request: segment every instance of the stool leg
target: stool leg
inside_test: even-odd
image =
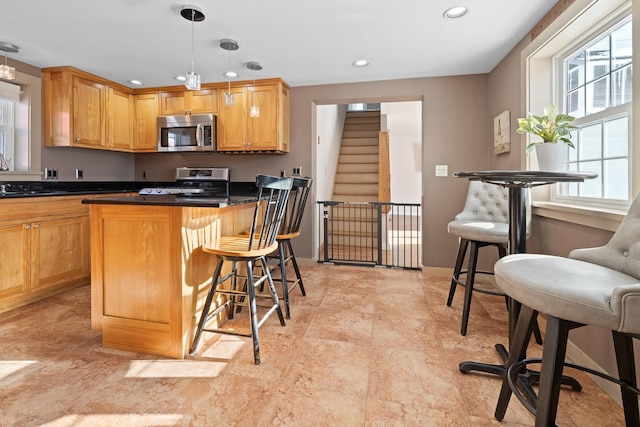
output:
[[[278,297],[272,277],[268,268],[267,267],[267,262],[265,257],[261,257],[260,259],[266,269],[267,281],[272,297],[272,298],[281,326],[285,326],[286,325],[280,305],[279,297]]]
[[[504,418],[512,392],[507,380],[507,371],[513,364],[523,359],[532,333],[533,325],[537,318],[537,312],[526,306],[522,306],[519,315],[510,347],[508,359],[505,363],[505,369],[503,375],[503,381],[498,401],[494,415],[496,419],[501,420]]]
[[[631,336],[612,331],[617,362],[619,379],[625,383],[633,387],[637,386],[635,363],[634,356],[633,341]],[[633,391],[621,386],[621,390],[626,426],[640,426],[640,418],[638,404],[638,397]]]
[[[257,312],[253,275],[253,274],[249,272],[253,272],[253,260],[246,260],[247,276],[247,287],[249,302],[249,308],[251,332],[253,342],[254,364],[257,365],[261,364],[260,358],[259,331]]]
[[[191,348],[189,354],[192,355],[196,353],[198,348],[203,329],[207,321],[208,314],[210,309],[211,305],[218,283],[218,281],[223,263],[224,262],[222,258],[219,258],[214,274],[212,278],[211,286],[209,291],[202,311],[200,320],[194,336]]]
[[[463,262],[465,257],[468,245],[468,240],[464,239],[460,239],[459,248],[452,278],[449,294],[447,302],[447,306],[451,306],[453,299],[458,283],[460,273],[462,269]]]
[[[535,427],[545,427],[555,425],[563,368],[567,345],[569,331],[575,324],[552,316],[548,316],[547,323],[540,374],[539,395],[537,405]]]
[[[477,262],[478,246],[475,241],[472,241],[469,249],[469,258],[467,272],[463,309],[461,329],[461,335],[465,336],[467,331],[468,321],[472,297]]]
[[[292,247],[291,240],[287,240],[286,242],[289,256],[290,258],[296,274],[296,278],[298,282],[298,286],[300,287],[301,292],[303,296],[306,296],[306,292],[303,283],[302,277],[295,256],[294,252]]]
[[[280,265],[282,285],[283,299],[284,304],[285,308],[285,315],[287,319],[290,319],[290,312],[289,301],[288,286],[286,270],[286,254],[284,242],[280,241],[278,246],[279,246]]]

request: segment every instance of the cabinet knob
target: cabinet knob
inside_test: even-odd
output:
[[[80,138],[78,136],[76,139],[75,137],[75,142],[80,142]]]
[[[27,224],[23,227],[26,229],[30,229],[31,227],[31,225],[29,224]]]
[[[34,224],[34,228],[39,228],[40,226],[40,224]]]

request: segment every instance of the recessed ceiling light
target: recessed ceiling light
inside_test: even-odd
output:
[[[238,76],[238,74],[236,72],[232,71],[228,71],[223,74],[223,75],[228,78],[237,78]]]
[[[468,8],[464,6],[457,6],[448,9],[444,12],[443,16],[448,19],[455,19],[460,18],[465,15],[469,12],[469,8]]]
[[[360,59],[362,60],[357,60],[352,63],[353,66],[356,67],[365,67],[369,65],[370,64],[368,60]]]
[[[135,85],[139,86],[144,84],[141,81],[137,80],[129,80],[129,84],[130,83],[134,85]]]
[[[179,75],[174,78],[174,79],[181,82],[185,82],[186,80],[186,76],[184,75]]]

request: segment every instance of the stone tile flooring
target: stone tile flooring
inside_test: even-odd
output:
[[[459,336],[462,293],[460,289],[451,308],[445,305],[449,284],[448,277],[431,276],[420,271],[325,265],[302,266],[307,295],[303,298],[297,289],[291,294],[292,317],[284,328],[273,315],[260,330],[262,365],[254,366],[250,339],[208,334],[197,355],[181,361],[101,348],[101,334],[90,329],[90,288],[85,286],[28,306],[0,314],[0,426],[272,426],[482,426],[486,425],[533,426],[533,417],[513,398],[502,424],[492,417],[501,381],[489,375],[459,373],[458,362],[465,360],[500,362],[493,344],[506,341],[507,319],[503,298],[475,294],[467,337]],[[582,393],[563,391],[557,421],[560,426],[624,426],[622,410],[582,373],[575,374],[585,388]],[[539,346],[534,346],[529,355],[540,354]]]

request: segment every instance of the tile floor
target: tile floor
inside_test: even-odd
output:
[[[262,365],[254,366],[249,339],[209,334],[198,355],[181,361],[101,348],[101,334],[90,329],[90,298],[88,285],[0,315],[0,426],[278,426],[482,426],[486,425],[531,426],[534,418],[513,398],[502,424],[492,417],[501,381],[483,374],[460,374],[457,363],[464,360],[500,361],[492,345],[505,340],[507,318],[503,299],[481,294],[475,296],[467,337],[459,336],[462,291],[458,292],[452,308],[445,306],[448,278],[427,275],[417,271],[324,265],[302,267],[308,296],[302,297],[296,289],[292,296],[292,319],[282,328],[274,315],[261,328]],[[563,391],[557,421],[560,426],[624,426],[622,411],[583,374],[575,374],[585,387],[582,393]]]

